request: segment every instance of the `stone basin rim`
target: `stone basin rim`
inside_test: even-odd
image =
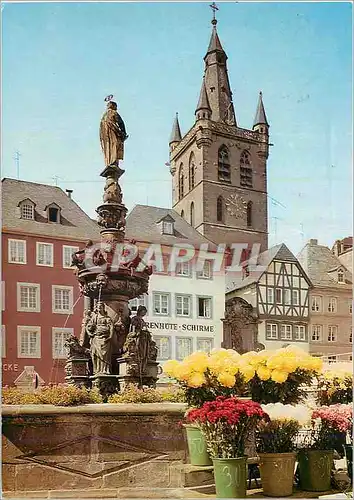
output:
[[[166,413],[175,414],[184,414],[187,409],[187,403],[113,403],[98,403],[75,406],[60,406],[45,404],[21,405],[1,405],[2,417],[19,415],[68,414],[128,414],[162,414]]]

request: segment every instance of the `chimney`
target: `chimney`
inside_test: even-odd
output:
[[[309,243],[311,246],[315,246],[318,245],[318,239],[311,239],[310,238]]]
[[[71,189],[66,189],[67,196],[71,199],[72,198],[72,194],[73,190]]]

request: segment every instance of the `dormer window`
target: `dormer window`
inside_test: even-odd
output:
[[[55,223],[60,223],[60,207],[54,203],[51,204],[44,208],[46,209],[47,214],[47,218],[48,222]]]
[[[164,235],[165,234],[173,235],[174,230],[174,226],[172,222],[163,221],[162,230]]]
[[[338,272],[338,283],[343,284],[345,284],[344,273],[343,269],[339,269]]]
[[[34,220],[34,214],[35,204],[29,199],[25,199],[19,203],[20,211],[20,215],[22,219],[29,220]]]

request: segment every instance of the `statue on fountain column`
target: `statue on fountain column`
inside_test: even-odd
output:
[[[119,160],[122,160],[124,156],[124,141],[128,138],[123,120],[122,119],[117,110],[117,103],[110,100],[113,96],[109,96],[104,100],[108,101],[107,106],[107,110],[102,117],[100,125],[100,137],[101,147],[104,155],[106,167],[111,166],[119,166]]]
[[[91,316],[86,328],[90,337],[90,350],[93,367],[93,375],[104,374],[111,374],[112,368],[112,340],[114,328],[112,320],[107,313],[103,302],[98,302],[95,311]]]

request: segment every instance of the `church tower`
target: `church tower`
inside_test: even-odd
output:
[[[170,170],[173,180],[173,208],[204,236],[218,244],[247,243],[250,249],[255,242],[261,244],[261,252],[268,248],[267,203],[267,190],[266,167],[269,149],[269,127],[263,103],[262,93],[260,93],[256,113],[252,130],[241,128],[237,123],[227,69],[227,56],[221,44],[216,27],[217,22],[214,11],[211,37],[205,58],[205,69],[198,103],[195,112],[195,123],[186,134],[182,136],[177,114],[174,122],[170,142]]]

